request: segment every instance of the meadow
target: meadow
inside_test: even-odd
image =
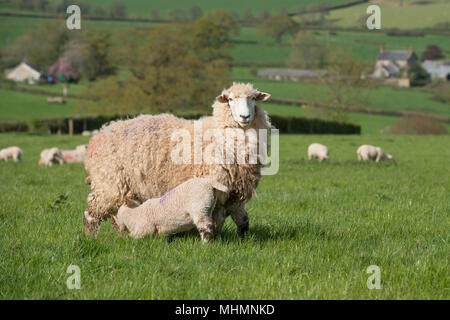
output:
[[[83,181],[86,175],[83,165],[75,164],[46,168],[38,166],[39,153],[44,148],[54,146],[69,148],[88,141],[89,137],[16,134],[0,134],[0,147],[15,144],[24,149],[23,163],[0,162],[0,298],[5,299],[110,299],[114,298],[145,299],[448,299],[448,232],[450,205],[448,191],[450,187],[448,160],[450,151],[442,146],[450,144],[449,136],[430,137],[416,136],[354,136],[280,135],[280,170],[275,176],[263,176],[256,197],[247,206],[250,218],[250,233],[244,240],[237,239],[234,225],[228,219],[222,234],[212,244],[203,245],[195,232],[171,238],[153,237],[137,240],[116,236],[109,223],[104,224],[97,238],[88,238],[83,234],[82,215],[90,188]],[[360,163],[356,161],[356,148],[363,143],[380,145],[395,157],[395,162],[375,163]],[[306,161],[306,147],[314,141],[329,145],[331,160],[325,163]],[[70,290],[66,287],[67,269],[70,264],[79,266],[81,271],[81,290]],[[381,290],[368,290],[366,268],[374,264],[381,268]]]
[[[399,6],[397,1],[384,1],[387,3],[376,3],[380,7],[381,15],[381,28],[388,28],[413,29],[432,27],[439,23],[450,21],[450,3],[445,0],[433,0],[429,1],[404,1],[404,6]],[[338,10],[330,11],[329,19],[334,20],[337,26],[346,27],[358,27],[361,17],[365,16],[366,9],[369,4],[362,4]]]

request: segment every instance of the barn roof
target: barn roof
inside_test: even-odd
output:
[[[393,61],[398,60],[408,60],[410,57],[410,52],[408,51],[382,51],[384,52],[380,52],[377,58],[377,60],[389,60]]]

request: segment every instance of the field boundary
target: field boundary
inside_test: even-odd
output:
[[[328,104],[313,102],[308,102],[300,100],[283,98],[272,98],[269,100],[273,103],[289,105],[305,107],[307,106],[310,107],[328,109],[338,109],[354,113],[359,113],[381,115],[396,116],[400,117],[407,116],[419,116],[430,119],[435,120],[441,121],[446,123],[450,123],[450,117],[434,114],[402,110],[396,110],[398,111],[374,108],[352,107],[339,106],[335,107]]]
[[[338,109],[354,113],[395,116],[399,117],[408,116],[418,116],[447,123],[450,123],[450,117],[436,114],[401,110],[390,110],[374,108],[354,107],[339,106],[335,107],[325,103],[315,102],[309,102],[295,99],[271,97],[270,102],[272,103],[296,106],[305,107],[310,107],[328,109]],[[14,87],[12,88],[0,85],[0,89],[22,92],[33,94],[42,95],[61,96],[61,94],[54,93],[46,90],[31,88]],[[69,94],[65,97],[70,98],[84,100],[91,100],[89,98],[74,94]]]

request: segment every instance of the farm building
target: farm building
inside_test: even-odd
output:
[[[310,70],[294,69],[277,69],[271,68],[269,69],[264,69],[258,72],[257,76],[261,78],[265,78],[273,80],[283,80],[300,81],[306,78],[314,78],[318,76],[323,74],[323,71],[318,73],[315,71]]]
[[[380,47],[380,52],[376,59],[375,69],[373,75],[374,78],[383,79],[387,79],[390,83],[395,84],[401,86],[405,86],[409,87],[409,81],[407,78],[407,73],[408,67],[414,64],[418,59],[412,47],[408,50],[400,50],[392,51],[384,50],[383,46]]]
[[[6,78],[18,82],[23,82],[27,81],[31,84],[38,81],[42,78],[44,78],[44,73],[35,66],[26,61],[22,61],[20,64],[12,69],[6,71]]]
[[[422,66],[432,78],[437,78],[449,81],[450,79],[450,60],[443,61],[439,61],[425,60],[422,64]]]

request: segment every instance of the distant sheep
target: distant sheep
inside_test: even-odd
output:
[[[215,233],[219,233],[226,218],[230,215],[237,226],[238,234],[242,236],[248,231],[249,221],[245,205],[252,197],[259,182],[263,165],[259,158],[256,164],[247,163],[217,164],[205,163],[197,164],[189,163],[175,164],[171,158],[171,152],[179,143],[171,138],[174,130],[181,130],[188,133],[190,137],[194,137],[194,124],[201,126],[201,134],[207,130],[241,129],[245,133],[249,130],[270,129],[270,121],[265,111],[255,104],[269,99],[270,95],[255,89],[251,84],[235,83],[229,88],[222,91],[213,104],[213,115],[195,121],[179,118],[169,114],[153,115],[142,115],[132,119],[112,122],[100,130],[99,134],[91,138],[85,162],[85,166],[91,182],[91,192],[88,197],[88,214],[93,220],[84,219],[85,230],[86,234],[96,234],[101,221],[114,217],[126,198],[133,198],[143,202],[149,199],[159,197],[184,182],[194,177],[203,177],[210,176],[230,189],[228,198],[216,205],[214,212]],[[235,150],[229,153],[235,160],[238,156]],[[256,146],[259,141],[252,141]],[[113,219],[113,226],[118,230]],[[207,147],[202,145],[203,150]]]
[[[86,152],[88,145],[79,145],[73,150],[67,150],[61,149],[61,153],[65,163],[83,163],[85,158]]]
[[[382,160],[392,159],[392,155],[384,153],[380,147],[378,147],[370,145],[361,145],[357,150],[357,152],[358,160],[362,161],[373,160],[376,162],[378,162]]]
[[[18,162],[21,161],[21,156],[23,152],[19,147],[15,146],[10,146],[12,147],[3,148],[5,149],[0,150],[0,161],[8,161],[9,158],[12,158],[14,162]]]
[[[41,165],[50,166],[54,166],[52,165],[58,163],[61,165],[65,163],[65,162],[60,149],[55,147],[52,148],[43,150],[40,155],[40,159],[39,164]]]
[[[319,143],[312,143],[308,148],[308,159],[311,160],[314,158],[316,158],[320,161],[327,160],[329,157],[329,152],[327,147],[326,146]]]
[[[175,188],[171,190],[160,198],[149,199],[142,204],[127,198],[125,204],[120,207],[118,213],[114,218],[115,221],[121,231],[127,230],[132,238],[140,238],[150,234],[159,234],[168,235],[186,231],[197,228],[203,241],[208,243],[213,237],[214,231],[212,215],[218,197],[223,197],[229,191],[225,186],[209,178],[194,178],[188,180]],[[88,219],[90,219],[88,212],[84,212]]]
[[[93,136],[97,134],[98,134],[99,130],[96,129],[92,131],[86,130],[82,131],[81,135],[84,136]]]

